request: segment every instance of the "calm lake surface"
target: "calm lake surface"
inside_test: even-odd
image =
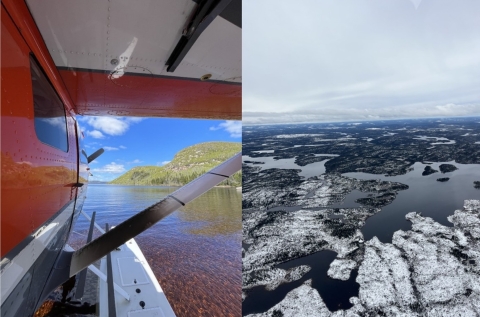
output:
[[[349,280],[345,281],[331,279],[327,274],[330,264],[336,257],[336,253],[329,250],[324,250],[309,255],[282,263],[275,267],[287,270],[302,265],[308,265],[312,269],[299,280],[286,284],[282,284],[273,291],[266,290],[264,286],[258,286],[248,291],[248,296],[243,304],[243,314],[246,315],[252,313],[264,312],[272,307],[284,299],[288,292],[300,286],[307,280],[311,279],[313,288],[317,289],[330,311],[335,311],[339,309],[347,309],[353,306],[349,301],[350,297],[358,295],[359,285],[355,281],[358,272],[355,269],[351,274]]]
[[[264,164],[254,164],[250,163],[247,165],[253,166],[257,166],[262,168],[262,170],[275,168],[282,169],[301,169],[299,175],[306,179],[310,177],[319,175],[325,173],[325,163],[329,160],[327,159],[322,161],[309,164],[305,166],[300,166],[295,163],[295,158],[284,159],[280,159],[276,160],[272,157],[252,157],[245,155],[241,157],[243,161],[261,162]],[[315,154],[318,156],[321,154]],[[335,156],[334,154],[330,156]]]
[[[405,220],[405,214],[412,212],[421,212],[423,216],[430,217],[440,224],[447,226],[454,226],[446,218],[453,214],[455,210],[463,208],[464,199],[480,199],[480,190],[475,189],[473,185],[474,181],[480,180],[480,164],[460,164],[453,162],[427,164],[439,172],[426,176],[421,176],[426,164],[417,162],[412,166],[414,170],[403,175],[389,177],[382,175],[363,173],[345,173],[344,176],[367,180],[372,179],[378,179],[403,183],[409,186],[408,190],[400,191],[394,201],[389,205],[383,207],[381,212],[367,219],[365,226],[361,229],[366,241],[375,236],[381,241],[391,243],[394,231],[411,229],[411,223]],[[452,164],[459,169],[443,174],[439,170],[439,164]],[[438,182],[437,178],[449,177],[448,182]]]
[[[400,192],[392,203],[382,208],[382,211],[367,219],[365,226],[360,229],[367,241],[375,236],[384,243],[391,243],[393,233],[398,230],[411,230],[411,223],[404,218],[406,214],[413,211],[421,212],[423,216],[430,217],[445,226],[453,226],[446,218],[453,214],[456,209],[462,209],[464,200],[471,199],[480,199],[480,190],[473,188],[473,182],[480,180],[480,164],[460,164],[452,162],[425,164],[418,162],[411,166],[414,170],[404,175],[388,177],[383,175],[364,173],[344,173],[343,176],[366,180],[375,179],[398,182],[408,185],[410,189]],[[336,255],[330,251],[322,251],[305,257],[280,264],[284,269],[305,264],[311,266],[312,270],[305,275],[301,280],[281,285],[274,291],[268,291],[263,287],[257,287],[251,290],[248,297],[244,302],[244,314],[255,312],[264,312],[285,298],[288,292],[298,287],[307,279],[312,278],[312,286],[318,290],[328,308],[332,311],[352,307],[348,301],[351,296],[358,296],[358,285],[355,281],[357,270],[353,271],[349,280],[344,282],[331,279],[325,274]],[[259,166],[263,169],[275,168],[292,169],[302,169],[300,175],[306,178],[323,174],[325,161],[315,163],[302,167],[294,163],[294,159],[273,160],[273,157],[255,157],[243,156],[244,160],[265,162],[262,164],[248,164],[254,166]],[[343,202],[328,206],[328,208],[349,208],[362,206],[354,201],[368,194],[355,190],[346,196]],[[456,165],[457,170],[443,174],[439,170],[439,165],[446,163]],[[422,172],[427,164],[439,172],[426,176],[422,176]],[[275,207],[270,210],[297,210],[302,208],[293,207]],[[450,177],[448,182],[438,182],[437,178]]]
[[[241,192],[233,188],[214,188],[175,212],[135,238],[159,282],[177,316],[241,316],[241,231],[242,227],[241,208]],[[89,184],[86,201],[83,210],[90,215],[97,210],[96,221],[103,228],[107,222],[114,226],[156,202],[177,189],[173,187],[104,185]],[[89,223],[81,214],[75,225],[69,243],[76,249],[85,243]]]

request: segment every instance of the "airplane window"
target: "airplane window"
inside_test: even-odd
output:
[[[34,116],[35,128],[38,139],[42,142],[65,152],[68,152],[68,143],[65,110],[63,104],[59,98],[48,80],[34,59],[31,58],[31,69],[34,109]]]

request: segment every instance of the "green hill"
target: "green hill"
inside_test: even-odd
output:
[[[225,142],[207,142],[191,146],[184,149],[177,153],[171,162],[161,167],[155,166],[147,166],[135,167],[119,177],[110,182],[110,184],[137,185],[161,185],[178,186],[186,184],[241,151],[241,143]],[[237,172],[228,179],[219,184],[229,186],[241,186],[241,172]]]

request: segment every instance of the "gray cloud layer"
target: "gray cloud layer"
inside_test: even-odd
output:
[[[248,123],[263,123],[329,121],[468,115],[480,115],[480,1],[474,0],[453,1],[449,0],[349,0],[339,1],[327,0],[277,1],[244,1],[243,24],[243,122]],[[413,2],[420,3],[417,9]]]

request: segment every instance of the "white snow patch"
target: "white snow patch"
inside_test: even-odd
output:
[[[357,138],[346,137],[342,137],[344,138],[332,139],[326,139],[316,138],[315,137],[314,142],[322,142],[339,141],[354,140]]]
[[[276,138],[282,138],[286,139],[291,138],[308,137],[315,137],[323,135],[324,134],[284,134],[280,135],[277,135]]]
[[[359,297],[363,304],[369,309],[385,308],[399,304],[403,306],[414,304],[416,300],[410,280],[409,266],[401,256],[401,251],[391,244],[383,244],[375,237],[365,243],[366,247],[364,258],[359,270],[357,281],[360,284]]]
[[[274,150],[262,150],[260,151],[251,151],[254,153],[274,153]]]
[[[308,317],[312,316],[329,317],[333,314],[328,309],[319,294],[318,291],[310,286],[311,280],[309,280],[299,287],[289,292],[282,301],[264,313],[247,315],[247,317],[269,317],[275,312],[282,312],[284,317]]]
[[[330,265],[330,267],[327,273],[329,277],[345,281],[349,279],[350,277],[351,271],[355,268],[356,264],[356,262],[352,260],[342,259],[335,259]]]

